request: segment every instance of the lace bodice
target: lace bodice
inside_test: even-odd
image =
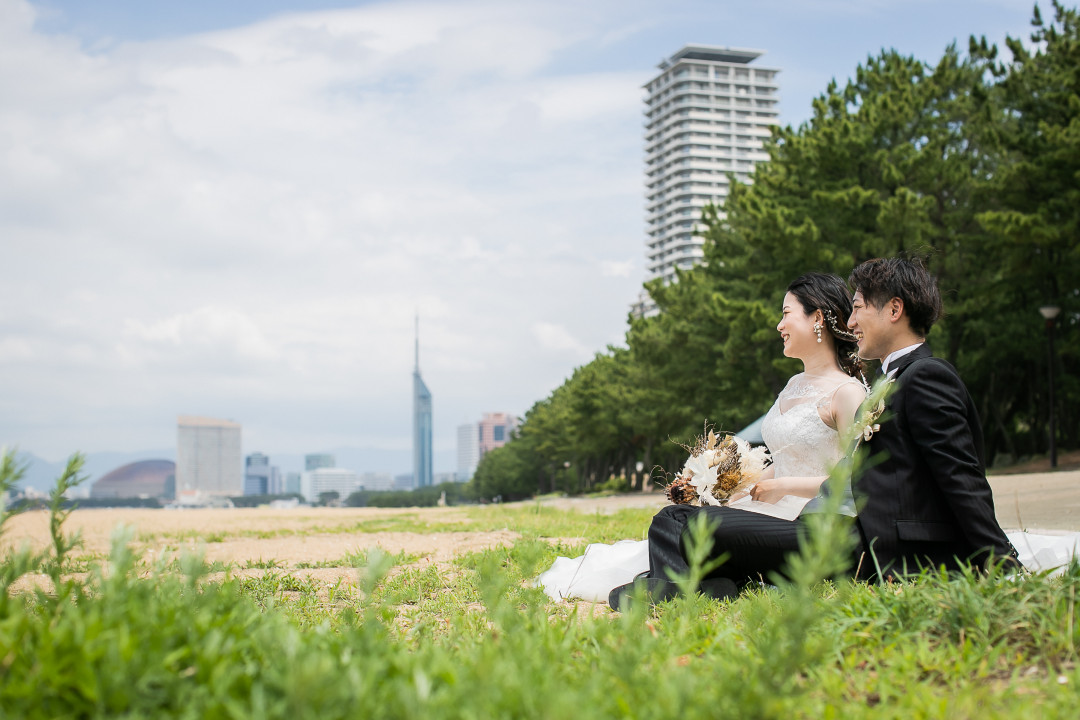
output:
[[[767,414],[762,424],[762,436],[772,456],[775,477],[799,477],[828,475],[842,455],[838,431],[828,425],[823,417],[829,417],[832,400],[836,392],[842,385],[859,382],[855,379],[811,378],[801,373],[792,377]]]

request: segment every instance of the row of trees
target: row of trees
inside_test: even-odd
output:
[[[707,207],[704,215],[705,263],[679,275],[677,284],[645,286],[661,312],[653,318],[631,318],[624,347],[609,347],[530,409],[513,441],[483,458],[469,492],[478,497],[522,497],[549,491],[586,492],[618,475],[631,487],[641,487],[655,465],[676,470],[686,455],[680,447],[708,421],[735,431],[762,414],[799,363],[783,358],[774,328],[787,282],[809,270],[846,274],[863,259],[906,253],[925,257],[943,291],[948,315],[929,336],[934,350],[957,365],[980,409],[989,451],[998,461],[1044,451],[1048,439],[1047,343],[1039,306],[1060,305],[1056,366],[1058,439],[1063,446],[1077,445],[1080,387],[1080,21],[1077,11],[1054,3],[1054,20],[1044,23],[1036,6],[1030,45],[1009,37],[1010,62],[1001,61],[996,48],[972,37],[966,56],[950,45],[935,66],[889,50],[867,60],[843,87],[834,82],[814,101],[812,119],[798,127],[777,129],[767,148],[771,161],[758,165],[751,184],[733,183],[723,208]]]

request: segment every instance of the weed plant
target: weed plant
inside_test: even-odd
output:
[[[110,556],[77,582],[68,576],[72,539],[64,537],[58,513],[52,548],[40,554],[9,550],[0,559],[0,717],[309,718],[736,718],[1074,717],[1080,703],[1076,599],[1080,568],[1073,564],[1060,577],[926,574],[905,582],[876,586],[824,579],[834,574],[845,529],[827,516],[787,574],[733,601],[717,602],[693,594],[650,609],[641,603],[622,615],[587,603],[553,604],[530,582],[561,550],[547,542],[552,536],[611,541],[638,517],[582,516],[538,507],[515,510],[495,508],[470,510],[470,523],[510,528],[523,536],[515,544],[462,556],[448,569],[372,552],[354,556],[357,581],[326,588],[285,568],[270,567],[253,577],[229,572],[212,581],[197,555],[160,561],[142,578],[126,531],[115,535]],[[23,573],[56,571],[50,591],[14,591],[12,585]],[[20,471],[9,454],[0,457],[0,490],[13,484]]]

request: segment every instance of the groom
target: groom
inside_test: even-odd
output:
[[[924,567],[958,568],[971,564],[983,566],[995,558],[1017,566],[1016,553],[996,521],[991,490],[985,476],[981,428],[971,398],[952,365],[933,357],[924,339],[943,309],[935,280],[918,261],[894,258],[869,260],[856,267],[848,280],[856,289],[849,327],[857,337],[860,357],[882,361],[882,371],[896,383],[879,426],[867,442],[867,456],[877,462],[854,479],[853,490],[860,502],[855,527],[858,545],[855,561],[856,576],[861,579],[885,579]],[[702,511],[721,519],[713,534],[712,556],[728,558],[700,590],[715,597],[735,595],[739,587],[783,568],[787,556],[797,550],[806,529],[800,518],[790,523],[762,523],[751,513],[725,508],[712,510],[673,504],[657,513],[649,530],[650,572],[637,580],[652,601],[664,600],[678,594],[668,572],[686,572],[685,543],[689,518]],[[624,608],[635,584],[628,584],[613,590],[608,601],[614,609]]]
[[[985,475],[982,433],[975,407],[955,369],[948,362],[933,356],[924,338],[943,310],[935,281],[920,262],[897,258],[868,260],[854,269],[848,281],[856,290],[848,326],[856,336],[861,357],[882,360],[882,373],[895,382],[895,390],[888,400],[885,420],[867,442],[867,457],[881,459],[859,475],[852,489],[861,500],[856,521],[861,546],[856,569],[860,579],[886,578],[927,567],[961,568],[966,565],[984,566],[994,558],[1018,566],[1016,553],[996,520],[991,490]]]

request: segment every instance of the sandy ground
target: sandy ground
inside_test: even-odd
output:
[[[148,559],[164,553],[200,546],[207,560],[232,563],[239,567],[271,561],[285,569],[302,564],[341,561],[343,568],[351,565],[344,557],[376,546],[390,553],[408,553],[422,563],[446,564],[457,555],[488,548],[511,545],[520,536],[510,528],[491,532],[454,531],[452,525],[466,521],[465,510],[459,508],[389,509],[359,508],[299,508],[290,510],[262,509],[207,509],[174,511],[134,509],[90,509],[73,511],[65,527],[67,532],[81,531],[84,542],[83,552],[102,558],[108,554],[112,532],[119,526],[131,527],[133,544]],[[999,521],[1004,528],[1049,532],[1080,531],[1080,469],[1047,473],[1004,475],[991,477]],[[608,513],[629,507],[658,508],[667,503],[660,492],[596,498],[547,498],[540,501],[550,506],[584,512]],[[48,515],[37,510],[10,518],[0,546],[17,546],[25,542],[40,549],[48,540]],[[408,528],[429,526],[428,532],[411,532]]]
[[[241,565],[273,561],[282,567],[339,560],[348,565],[345,556],[376,547],[388,552],[420,556],[421,562],[447,562],[457,555],[500,545],[511,545],[520,535],[507,529],[491,532],[457,532],[440,528],[464,521],[464,513],[457,508],[403,509],[346,508],[298,508],[290,510],[263,508],[160,510],[120,508],[75,510],[64,525],[66,533],[81,533],[83,544],[80,553],[101,557],[108,554],[113,533],[120,527],[129,530],[132,542],[148,559],[158,554],[199,547],[208,562],[219,561]],[[48,514],[43,510],[14,515],[9,521],[0,545],[16,546],[26,543],[37,550],[49,541]],[[421,532],[381,529],[386,526],[421,527],[435,524],[440,530]]]

